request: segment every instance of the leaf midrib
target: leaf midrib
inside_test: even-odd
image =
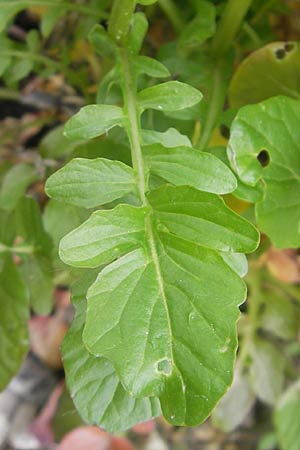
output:
[[[132,160],[136,176],[138,188],[142,204],[152,210],[152,208],[146,197],[146,175],[141,145],[142,145],[142,139],[139,122],[140,118],[140,113],[136,99],[136,81],[131,74],[129,57],[126,49],[122,49],[120,52],[121,63],[124,70],[123,74],[124,78],[124,109],[128,116],[129,127],[126,129],[131,146]],[[169,333],[169,340],[168,345],[173,366],[175,367],[172,342],[172,329],[170,317],[161,270],[151,220],[151,214],[145,216],[145,233],[149,246],[152,260],[154,265],[157,281],[163,302],[167,320]]]

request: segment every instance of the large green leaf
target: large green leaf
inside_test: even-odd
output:
[[[218,250],[230,252],[252,251],[257,245],[258,235],[253,226],[228,209],[219,197],[187,187],[175,187],[167,186],[151,193],[148,198],[149,206],[141,208],[121,205],[111,211],[98,211],[86,222],[63,239],[61,243],[61,258],[74,266],[93,267],[105,263],[113,262],[102,270],[88,292],[88,305],[84,339],[86,345],[93,354],[106,357],[112,361],[126,389],[134,395],[159,395],[164,415],[173,423],[193,425],[204,419],[230,384],[236,347],[236,321],[239,314],[238,306],[245,298],[246,292],[244,283],[224,260]]]
[[[58,200],[78,206],[87,208],[91,208],[111,202],[135,190],[135,179],[133,169],[120,162],[101,158],[91,159],[77,158],[72,160],[48,179],[46,185],[46,189],[47,193],[50,197],[54,197]]]
[[[300,383],[298,381],[288,388],[279,401],[275,411],[275,422],[276,432],[281,450],[298,450],[300,447],[300,435],[299,431],[300,415]]]
[[[74,403],[84,420],[90,424],[94,424],[111,432],[124,430],[141,421],[147,420],[160,414],[159,402],[155,397],[138,399],[131,396],[125,391],[111,363],[106,359],[93,356],[86,349],[82,341],[82,334],[85,320],[86,304],[85,294],[89,284],[93,281],[92,277],[88,276],[78,282],[72,289],[72,299],[76,312],[72,325],[67,334],[63,343],[63,358],[67,381]]]
[[[255,105],[246,106],[241,109],[232,125],[231,136],[228,148],[228,156],[234,169],[244,183],[254,186],[262,179],[265,184],[264,198],[256,204],[256,213],[258,226],[271,238],[274,245],[281,248],[296,247],[300,246],[300,230],[299,226],[300,208],[300,130],[299,126],[300,114],[300,102],[286,97],[277,97]]]
[[[0,333],[1,347],[0,354],[1,358],[0,371],[0,389],[1,391],[19,369],[28,349],[28,340],[27,321],[29,317],[28,310],[26,288],[22,281],[18,272],[10,256],[7,256],[3,267],[0,273]]]
[[[245,105],[256,103],[274,96],[280,95],[284,95],[298,99],[300,99],[300,87],[299,83],[300,71],[300,44],[297,42],[277,42],[266,45],[249,55],[240,65],[234,75],[231,82],[229,92],[229,98],[230,106],[234,108],[239,108]]]
[[[208,153],[193,149],[189,147],[177,146],[170,149],[158,144],[143,147],[143,152],[145,156],[151,172],[156,175],[175,185],[188,185],[200,190],[219,194],[223,194],[231,192],[235,190],[237,186],[236,180],[230,169],[217,158]]]

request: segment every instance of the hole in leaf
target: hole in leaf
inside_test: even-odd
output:
[[[284,48],[280,48],[276,50],[275,53],[276,58],[280,60],[284,59],[286,55],[286,52]]]
[[[291,52],[294,48],[294,44],[292,43],[286,43],[284,46],[284,50],[287,52]]]
[[[263,151],[262,149],[258,155],[257,154],[257,159],[262,167],[265,167],[269,165],[270,159],[269,154],[267,150],[263,149]]]
[[[170,375],[172,371],[172,367],[171,363],[169,359],[165,358],[157,362],[157,368],[158,372],[164,373],[167,377],[168,376]]]

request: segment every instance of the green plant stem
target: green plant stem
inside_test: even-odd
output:
[[[225,8],[224,13],[221,19],[212,43],[212,52],[215,57],[220,57],[226,53],[230,48],[236,35],[240,28],[243,20],[246,15],[249,8],[253,0],[228,0]]]
[[[108,14],[104,11],[86,5],[74,3],[69,3],[63,4],[59,1],[43,0],[44,1],[38,0],[30,0],[30,6],[47,6],[52,7],[56,6],[63,9],[77,12],[92,16],[96,16],[100,18],[108,18]],[[25,2],[22,0],[11,0],[10,2],[11,6],[22,6]],[[8,3],[6,2],[0,2],[0,9]]]
[[[197,146],[201,150],[205,149],[208,145],[212,134],[216,125],[216,121],[219,114],[223,107],[225,99],[227,88],[227,83],[223,75],[222,70],[222,63],[218,62],[215,66],[212,76],[211,98],[210,99],[207,115],[203,123],[203,127]]]
[[[136,77],[131,71],[131,66],[129,56],[126,48],[120,49],[120,56],[123,78],[123,84],[124,108],[128,118],[128,123],[127,132],[130,143],[133,166],[136,174],[137,184],[142,206],[150,207],[146,195],[147,188],[146,177],[142,152],[142,141],[140,129],[140,112],[137,105],[136,96],[137,88]],[[145,234],[146,234],[152,261],[155,269],[157,281],[164,306],[168,322],[169,334],[172,335],[171,324],[167,301],[165,293],[158,252],[156,246],[151,215],[147,214],[145,217]],[[174,364],[172,349],[171,349],[171,357]]]
[[[126,39],[127,37],[131,19],[135,9],[136,4],[136,0],[115,0],[112,9],[110,18],[109,23],[108,31],[111,36],[115,38],[116,42],[121,45],[125,44]]]
[[[213,81],[211,89],[211,93],[206,120],[203,122],[200,137],[196,146],[201,149],[203,149],[208,146],[212,133],[216,125],[217,118],[222,110],[225,101],[227,89],[227,82],[226,77],[224,77],[222,68],[226,54],[232,45],[233,41],[252,2],[252,0],[228,0],[222,17],[219,23],[216,33],[212,42],[211,53],[212,58],[215,60],[215,67],[212,75]]]
[[[167,16],[175,31],[179,33],[183,29],[184,25],[184,21],[182,19],[180,12],[172,0],[158,0],[158,3],[160,7],[164,12],[166,16]]]
[[[261,40],[259,36],[253,28],[253,27],[249,25],[249,23],[245,21],[243,24],[243,30],[249,37],[257,48],[261,46],[262,44]]]
[[[36,249],[34,246],[21,246],[9,247],[4,244],[1,244],[0,242],[0,253],[6,252],[18,254],[31,254],[35,253]]]
[[[132,151],[132,158],[133,166],[136,171],[138,184],[139,194],[142,202],[145,206],[146,202],[145,194],[146,188],[145,173],[140,140],[140,121],[139,114],[136,107],[136,82],[135,78],[131,73],[129,58],[126,50],[124,47],[120,52],[122,67],[123,67],[124,85],[124,107],[127,112],[129,124],[128,129],[128,135]]]
[[[129,25],[133,11],[132,6],[129,1],[128,10],[127,21],[123,21],[118,18],[116,14],[112,16],[110,34],[114,29],[116,33],[120,34],[120,30],[123,37],[119,41],[120,45],[119,58],[121,66],[122,82],[122,88],[124,100],[124,109],[128,119],[127,133],[130,143],[133,167],[135,171],[140,199],[142,206],[149,206],[146,196],[146,192],[148,188],[146,180],[147,176],[145,170],[142,152],[142,141],[140,129],[140,111],[138,108],[136,97],[137,93],[137,82],[135,74],[132,71],[132,66],[126,46],[126,40],[129,28]],[[171,323],[163,283],[158,253],[156,246],[152,224],[152,219],[150,214],[145,215],[145,231],[154,267],[161,296],[168,320],[169,331],[171,336]],[[113,12],[120,0],[115,0],[113,7]],[[121,29],[114,25],[120,23]],[[171,347],[171,355],[173,361],[172,349]]]

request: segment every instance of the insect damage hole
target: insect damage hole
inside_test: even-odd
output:
[[[294,48],[294,44],[289,42],[284,45],[284,50],[287,52],[291,52]]]
[[[261,150],[257,156],[257,159],[261,166],[264,167],[268,166],[269,162],[270,162],[270,158],[269,153],[267,150],[263,149],[264,150]]]
[[[158,372],[162,373],[167,376],[170,376],[172,371],[172,365],[170,360],[166,358],[162,359],[163,360],[158,361],[156,365],[157,369]]]
[[[280,60],[284,59],[286,55],[286,51],[285,48],[279,48],[277,49],[276,49],[274,53],[275,53],[275,57],[279,60]]]

